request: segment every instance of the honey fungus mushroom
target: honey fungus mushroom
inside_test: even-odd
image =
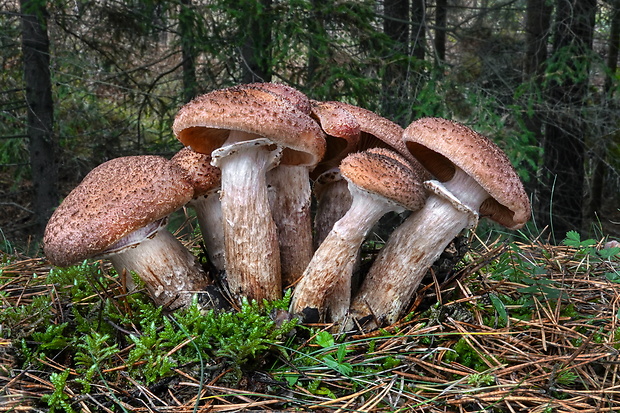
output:
[[[280,251],[281,276],[283,287],[291,286],[299,279],[310,260],[314,251],[313,244],[311,209],[311,189],[309,171],[315,167],[315,163],[298,165],[284,162],[278,165],[267,172],[266,178],[269,189],[269,200],[272,216],[276,226]],[[309,116],[311,112],[311,106],[310,99],[302,92],[290,86],[281,83],[266,82],[240,85],[244,88],[252,88],[264,90],[279,96],[286,100],[300,112]],[[318,162],[324,151],[324,145],[319,146],[311,146],[318,156],[314,159]],[[307,135],[311,139],[316,139],[311,135]]]
[[[188,202],[188,206],[194,209],[209,261],[218,272],[224,271],[224,239],[221,206],[219,195],[221,176],[220,170],[211,165],[211,157],[194,151],[188,147],[184,147],[171,158],[171,162],[179,166],[186,172],[191,183],[194,188],[194,197]]]
[[[194,99],[179,110],[173,125],[175,136],[185,145],[196,151],[212,156],[212,164],[221,170],[221,200],[224,230],[225,254],[225,266],[229,288],[239,303],[243,297],[262,303],[264,299],[273,300],[282,296],[281,268],[277,231],[270,209],[266,180],[266,172],[279,164],[303,166],[316,164],[324,152],[324,136],[318,125],[307,115],[279,95],[257,88],[231,87],[210,92]]]
[[[430,194],[424,207],[413,214],[393,232],[375,260],[351,306],[351,316],[357,320],[368,321],[368,328],[396,322],[406,309],[424,274],[445,248],[463,229],[476,226],[480,216],[488,218],[510,229],[519,229],[530,219],[530,203],[518,176],[504,152],[486,137],[457,122],[439,118],[423,118],[413,122],[404,130],[403,139],[408,149],[436,179],[424,183]]]
[[[325,152],[334,156],[333,160],[326,156],[313,172],[313,177],[315,181],[314,192],[317,199],[317,210],[314,224],[316,236],[316,244],[320,245],[324,237],[328,234],[335,222],[343,216],[350,207],[351,198],[347,190],[347,183],[339,173],[338,164],[348,153],[362,151],[373,148],[387,148],[398,153],[408,160],[415,172],[426,178],[429,177],[428,173],[406,148],[402,140],[403,127],[384,117],[364,108],[342,102],[329,101],[313,104],[314,115],[325,129],[328,134],[340,139],[331,138],[327,142],[337,142]],[[328,131],[341,129],[339,134]]]
[[[150,296],[156,304],[172,309],[189,305],[196,293],[210,291],[213,281],[197,262],[191,252],[165,228],[168,215],[183,206],[192,198],[194,190],[182,170],[163,157],[146,155],[115,158],[100,165],[87,174],[80,184],[70,192],[50,218],[44,233],[44,251],[51,264],[63,267],[78,263],[89,258],[108,258],[126,285],[132,286],[131,273],[135,272],[143,282]],[[208,297],[208,306],[218,306],[216,293]]]
[[[340,169],[348,185],[352,200],[350,208],[341,219],[337,221],[314,255],[295,290],[291,304],[291,313],[302,314],[305,321],[313,322],[324,321],[325,315],[329,313],[333,322],[342,323],[346,316],[350,303],[351,279],[354,266],[360,246],[373,225],[385,214],[392,211],[398,212],[421,209],[426,196],[420,181],[420,176],[416,174],[406,159],[394,152],[383,148],[376,148],[348,155],[340,164]],[[328,302],[328,298],[333,295],[333,299]]]

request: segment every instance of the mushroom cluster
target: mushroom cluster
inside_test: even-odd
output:
[[[136,156],[113,159],[94,169],[65,199],[50,219],[44,237],[44,251],[53,265],[66,266],[91,257],[109,258],[129,292],[136,287],[132,273],[139,277],[152,300],[169,309],[188,306],[196,293],[204,297],[203,305],[220,309],[224,295],[239,303],[244,299],[262,301],[280,298],[286,288],[293,288],[290,312],[306,322],[332,322],[341,330],[379,327],[402,318],[423,276],[449,243],[464,229],[474,228],[483,216],[511,229],[519,229],[530,217],[530,204],[521,182],[505,154],[486,137],[457,122],[439,118],[419,118],[405,129],[373,112],[347,103],[314,101],[292,87],[274,83],[254,83],[215,90],[192,100],[178,110],[173,126],[174,135],[185,147],[169,160],[158,156]],[[185,205],[194,209],[212,271],[202,268],[191,253],[165,227],[166,216]],[[360,271],[360,247],[373,227],[385,213],[411,211],[409,216],[392,234],[367,271]],[[354,283],[355,274],[361,274],[362,279]]]

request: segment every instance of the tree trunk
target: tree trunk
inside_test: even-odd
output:
[[[272,76],[271,55],[271,48],[272,36],[271,32],[272,20],[272,15],[271,10],[272,0],[255,0],[254,3],[255,10],[245,10],[244,13],[252,13],[249,17],[249,24],[245,29],[244,42],[241,49],[243,62],[242,63],[243,74],[242,83],[265,82],[270,82]]]
[[[560,242],[568,230],[580,230],[583,218],[582,213],[584,186],[585,123],[580,109],[586,105],[590,54],[592,50],[592,40],[596,9],[596,0],[557,0],[553,55],[552,59],[558,66],[556,77],[549,79],[547,93],[549,106],[555,109],[549,115],[545,129],[545,138],[543,144],[543,167],[538,208],[538,220],[541,225],[549,227],[553,241]]]
[[[324,25],[326,18],[325,12],[327,5],[325,0],[311,0],[311,11],[309,15],[308,26],[308,60],[307,83],[311,88],[317,84],[317,75],[322,58],[324,59],[326,54],[327,36]]]
[[[434,38],[435,56],[436,61],[439,65],[445,61],[446,45],[447,12],[448,5],[446,0],[436,0],[435,23],[435,40]]]
[[[618,59],[620,47],[620,0],[615,0],[612,4],[612,9],[610,19],[611,23],[608,46],[609,46],[607,61],[608,70],[605,81],[605,91],[608,95],[608,99],[611,100],[614,91],[613,87],[615,75],[618,68]]]
[[[383,20],[384,32],[390,39],[390,46],[386,57],[385,70],[382,80],[383,86],[383,94],[382,111],[384,115],[390,118],[397,123],[402,123],[405,115],[401,110],[403,108],[401,103],[407,94],[407,89],[406,78],[408,68],[407,57],[408,57],[409,29],[408,21],[409,15],[409,0],[384,0],[384,20]]]
[[[547,50],[551,27],[551,19],[553,11],[553,5],[546,0],[527,0],[525,21],[526,47],[523,69],[523,83],[529,84],[531,93],[524,95],[527,100],[521,103],[522,107],[533,107],[531,111],[524,111],[523,118],[525,128],[529,131],[537,142],[543,142],[543,120],[541,111],[543,106],[539,98],[539,91],[543,89],[543,85],[545,66],[548,55]],[[528,193],[536,193],[536,179],[532,179],[524,184]],[[532,177],[537,177],[537,171],[531,168],[528,174]]]
[[[425,59],[426,45],[426,0],[412,0],[411,7],[411,34],[412,56],[421,61]]]
[[[197,95],[197,84],[195,62],[195,51],[192,24],[193,19],[192,0],[181,0],[179,18],[179,30],[181,39],[182,59],[183,87],[184,102],[188,102]]]
[[[618,58],[620,46],[620,1],[617,0],[611,4],[612,7],[610,19],[611,24],[608,44],[607,69],[607,74],[605,78],[604,90],[607,104],[613,106],[614,102],[613,97],[615,89],[614,87],[616,73],[618,68]],[[590,197],[590,202],[588,208],[588,216],[594,218],[600,211],[603,205],[603,198],[605,182],[605,178],[607,170],[607,155],[610,137],[603,137],[594,150],[594,164]],[[617,108],[610,106],[610,113],[617,112]]]
[[[57,180],[56,143],[53,131],[53,106],[50,70],[50,54],[46,15],[45,2],[34,0],[21,0],[22,26],[22,46],[26,102],[28,107],[27,130],[31,171],[34,193],[33,207],[35,218],[34,222],[36,235],[41,235],[52,212],[58,203]]]
[[[526,11],[525,29],[526,35],[526,51],[523,70],[526,78],[530,78],[534,76],[541,76],[544,72],[544,63],[547,58],[547,49],[553,6],[546,0],[527,0]]]

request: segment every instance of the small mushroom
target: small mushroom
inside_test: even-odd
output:
[[[321,102],[331,106],[327,107],[333,111],[337,108],[341,111],[352,117],[359,126],[359,135],[348,143],[342,153],[341,159],[349,153],[378,147],[390,149],[397,152],[411,163],[413,169],[422,176],[429,177],[428,173],[411,154],[407,149],[402,141],[403,128],[390,120],[371,111],[357,106],[341,102]],[[316,178],[315,185],[315,195],[318,199],[314,225],[316,234],[318,245],[330,230],[334,223],[344,215],[350,206],[351,199],[347,191],[347,184],[342,180],[335,163],[322,170],[324,166],[320,164],[313,174]],[[317,111],[315,115],[321,124],[326,116]],[[315,105],[314,108],[325,111],[325,107]],[[341,122],[345,122],[347,118],[343,116]],[[344,144],[340,142],[340,147],[344,148]]]
[[[394,231],[374,262],[351,306],[351,315],[356,319],[366,321],[369,328],[376,327],[384,323],[392,323],[402,316],[425,273],[445,248],[463,229],[475,227],[479,217],[485,217],[511,229],[518,229],[526,223],[530,216],[530,204],[519,177],[504,153],[486,137],[459,123],[439,118],[423,118],[415,121],[406,128],[403,138],[408,150],[438,179],[425,182],[425,186],[430,194],[424,207],[412,215]]]
[[[275,224],[270,210],[266,180],[266,172],[280,163],[288,165],[314,165],[322,155],[324,148],[324,139],[319,127],[309,116],[299,110],[282,97],[258,88],[231,87],[226,89],[219,89],[198,97],[181,108],[175,118],[173,129],[177,138],[185,145],[200,153],[211,155],[213,165],[221,169],[221,200],[224,230],[226,274],[231,293],[240,302],[243,296],[261,303],[264,299],[273,300],[282,296],[282,288],[279,247]]]
[[[323,242],[315,253],[294,292],[291,304],[291,313],[302,314],[305,321],[313,322],[322,321],[328,312],[331,316],[331,320],[339,323],[344,320],[350,303],[350,280],[359,249],[368,232],[385,213],[392,211],[417,210],[423,205],[426,196],[418,177],[406,160],[395,152],[382,148],[376,148],[362,152],[350,154],[340,163],[340,171],[348,183],[352,199],[351,207],[341,219],[337,221]],[[330,306],[324,305],[336,286],[340,295],[330,302]]]
[[[219,169],[211,165],[211,157],[194,151],[188,147],[184,147],[171,158],[171,162],[186,171],[194,189],[193,199],[187,204],[194,209],[209,260],[215,269],[220,272],[224,270],[224,239],[221,206],[219,194],[221,174]]]
[[[172,309],[189,305],[194,295],[208,289],[212,281],[183,244],[164,228],[167,216],[187,203],[192,197],[194,190],[181,169],[160,156],[129,156],[110,160],[93,169],[77,187],[73,189],[51,216],[44,234],[44,252],[52,264],[63,267],[94,257],[109,259],[120,276],[128,277],[133,271],[142,279],[149,294],[156,304]],[[132,284],[129,278],[124,285]]]

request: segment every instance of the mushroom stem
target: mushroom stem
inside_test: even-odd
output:
[[[266,171],[276,164],[281,152],[267,149],[272,143],[265,138],[226,145],[212,153],[213,165],[221,169],[221,203],[225,250],[224,256],[228,283],[231,292],[240,304],[243,296],[262,304],[263,300],[274,300],[282,296],[279,250],[276,228],[270,211],[266,181]],[[230,135],[230,142],[237,141],[235,134],[242,134],[234,131]]]
[[[209,194],[190,201],[189,205],[195,209],[197,218],[205,247],[210,261],[216,270],[220,271],[224,271],[225,267],[224,252],[224,236],[222,220],[222,212],[220,199],[218,193],[215,191]]]
[[[268,172],[267,177],[268,183],[274,191],[270,204],[273,218],[276,225],[279,242],[282,279],[283,286],[288,286],[293,284],[300,278],[311,259],[313,254],[312,225],[310,211],[311,189],[307,166],[280,165]]]
[[[370,328],[377,327],[385,322],[389,324],[396,322],[406,309],[414,293],[428,269],[446,247],[464,228],[468,227],[483,201],[489,197],[488,193],[473,179],[457,167],[454,177],[442,185],[449,194],[442,194],[441,190],[433,191],[422,209],[414,213],[392,233],[386,245],[380,252],[368,273],[359,291],[353,300],[350,311],[352,319],[365,321],[374,315],[380,319],[368,320],[366,327]],[[462,204],[455,204],[455,199]]]
[[[335,222],[342,218],[350,207],[352,202],[346,180],[340,176],[338,168],[334,168],[324,175],[331,176],[329,182],[321,182],[323,175],[319,177],[315,185],[315,189],[320,185],[320,191],[314,191],[317,199],[317,208],[314,221],[315,239],[315,248],[318,248],[322,243],[333,227]]]
[[[367,234],[376,222],[388,211],[402,208],[386,201],[380,197],[359,189],[355,185],[349,184],[349,190],[353,195],[351,207],[341,219],[337,221],[314,255],[296,288],[292,298],[290,309],[293,314],[302,314],[306,322],[312,322],[323,321],[326,309],[324,304],[336,285],[349,283],[359,249]],[[333,302],[347,308],[350,301],[350,295]],[[339,314],[343,312],[333,308],[332,312]]]
[[[150,237],[135,245],[124,249],[120,252],[107,256],[120,276],[129,276],[132,272],[136,273],[143,282],[151,297],[156,304],[171,309],[190,306],[194,294],[204,291],[212,282],[209,276],[205,273],[189,250],[167,230],[162,228]]]

